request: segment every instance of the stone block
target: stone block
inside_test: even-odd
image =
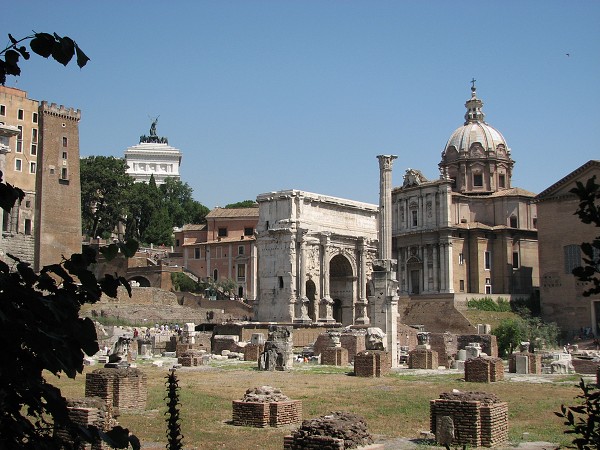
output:
[[[340,347],[330,347],[323,350],[321,354],[321,364],[326,365],[343,366],[348,365],[348,350],[344,348]]]
[[[355,357],[354,362],[354,370],[355,376],[364,377],[380,377],[389,373],[391,368],[391,356],[389,352],[383,351],[366,350],[366,351],[358,353]]]

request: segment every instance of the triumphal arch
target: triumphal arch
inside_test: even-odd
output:
[[[337,322],[346,325],[369,323],[368,312],[367,282],[372,272],[372,263],[377,253],[378,205],[359,202],[297,190],[286,190],[262,194],[257,197],[259,208],[259,220],[257,226],[257,248],[259,264],[258,295],[254,307],[256,320],[264,322],[290,322],[294,323]]]

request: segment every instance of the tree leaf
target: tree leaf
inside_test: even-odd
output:
[[[34,38],[30,42],[30,46],[31,50],[42,57],[47,58],[51,55],[55,42],[53,36],[47,33],[36,33]]]
[[[78,67],[83,68],[87,63],[90,59],[79,47],[76,43],[75,45],[75,49],[77,58],[77,63]]]
[[[54,33],[55,41],[52,50],[52,57],[57,61],[65,66],[68,64],[74,55],[75,51],[74,41],[68,37],[61,37]]]
[[[139,247],[139,245],[137,241],[132,239],[128,239],[125,243],[121,243],[120,242],[119,247],[121,251],[126,258],[129,258],[134,257]]]
[[[115,244],[110,244],[110,245],[100,248],[99,251],[105,258],[108,262],[112,260],[118,255],[119,251],[119,247]]]
[[[5,55],[5,70],[6,74],[16,76],[20,75],[21,71],[18,65],[18,61],[20,56],[17,51],[11,49],[5,52],[4,57]]]

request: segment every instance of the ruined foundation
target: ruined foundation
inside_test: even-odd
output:
[[[282,394],[280,390],[269,386],[264,386],[247,390],[243,399],[232,402],[233,411],[232,418],[232,424],[238,426],[244,426],[262,428],[269,426],[272,427],[280,427],[300,423],[302,419],[302,402],[297,400],[291,400]]]
[[[354,361],[354,372],[355,376],[364,377],[379,377],[389,374],[392,365],[391,356],[389,352],[384,351],[366,350],[368,351],[361,352],[356,355]]]
[[[85,391],[85,397],[99,397],[105,401],[108,407],[132,410],[143,410],[146,408],[147,396],[147,377],[141,370],[133,368],[102,368],[97,369],[90,373],[86,374]]]
[[[485,357],[478,357],[465,361],[465,381],[470,382],[475,382],[488,383],[504,380],[504,366],[502,360],[499,358]]]
[[[542,359],[541,355],[537,355],[533,353],[521,352],[523,353],[512,353],[509,357],[509,373],[517,373],[538,374],[542,374]],[[517,357],[522,357],[527,358],[527,371],[522,372],[518,370]]]
[[[479,392],[454,392],[452,393],[442,393],[439,399],[430,401],[430,420],[431,430],[436,431],[436,440],[440,441],[440,434],[448,434],[455,436],[450,444],[456,446],[460,445],[476,447],[498,447],[504,445],[508,442],[508,404],[499,400],[495,395]],[[438,423],[443,417],[451,417],[452,430],[440,430]]]
[[[355,414],[343,412],[333,412],[333,413],[313,419],[303,421],[301,427],[290,435],[284,437],[284,450],[341,450],[365,446],[373,443],[373,439],[368,431],[366,422],[363,418]],[[370,446],[369,449],[382,449],[384,446]]]
[[[258,361],[261,353],[264,351],[264,344],[248,344],[244,349],[244,360],[247,361]]]
[[[97,397],[88,397],[77,399],[68,399],[67,404],[68,414],[70,418],[76,425],[86,426],[93,426],[102,431],[108,431],[118,424],[113,415],[113,410],[107,405],[105,401]],[[59,429],[55,429],[55,440],[65,442],[66,446],[75,444],[67,431]],[[100,440],[90,443],[86,443],[84,448],[91,450],[107,450],[112,447]]]

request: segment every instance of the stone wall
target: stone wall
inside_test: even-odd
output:
[[[430,420],[431,430],[437,430],[437,422],[442,417],[447,416],[452,418],[454,429],[454,438],[452,445],[459,445],[477,447],[500,447],[508,443],[508,403],[500,402],[495,395],[476,392],[462,392],[460,393],[447,393],[441,394],[440,399],[430,401]]]
[[[598,369],[600,366],[600,362],[589,359],[583,359],[573,358],[571,361],[576,373],[581,374],[596,374]]]
[[[476,332],[475,328],[463,314],[455,307],[453,294],[436,294],[428,295],[422,294],[413,299],[407,296],[401,296],[399,301],[398,308],[401,322],[408,325],[424,325],[426,331],[433,333],[442,333],[446,332],[470,334]]]
[[[470,382],[477,382],[486,383],[500,381],[504,379],[504,366],[502,360],[499,358],[483,357],[478,357],[465,361],[465,381]]]
[[[389,374],[391,367],[391,356],[389,352],[381,351],[369,350],[367,351],[361,352],[356,355],[354,361],[354,372],[355,376],[364,377],[379,377]]]
[[[247,344],[244,348],[244,361],[258,361],[261,353],[264,351],[264,344]]]
[[[495,335],[487,334],[480,335],[476,334],[461,334],[457,336],[457,343],[458,349],[463,349],[471,343],[479,343],[481,347],[482,352],[486,353],[489,357],[498,358],[498,349],[497,340]]]
[[[109,430],[118,424],[114,418],[114,413],[112,408],[108,406],[105,401],[97,397],[87,397],[76,399],[67,399],[67,410],[69,418],[76,424],[84,427],[93,426],[99,430],[104,432]],[[74,443],[66,430],[60,429],[56,429],[54,439],[61,440],[65,443],[67,448]],[[108,450],[112,447],[99,439],[87,444],[83,447],[90,450]]]
[[[147,377],[141,370],[133,368],[101,368],[86,374],[85,391],[85,397],[99,397],[106,401],[107,405],[110,407],[132,410],[145,410],[147,399]]]
[[[34,247],[35,241],[33,235],[27,235],[19,233],[9,233],[3,232],[0,242],[0,249],[3,254],[9,253],[25,262],[33,263],[34,259]]]

